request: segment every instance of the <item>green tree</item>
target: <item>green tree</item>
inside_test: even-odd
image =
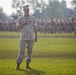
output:
[[[67,4],[65,0],[62,0],[61,5],[62,10],[64,17],[65,18],[66,18],[70,17],[71,13],[71,11],[68,7],[67,9]],[[69,11],[70,11],[70,12],[69,13]]]
[[[74,0],[71,2],[74,8],[76,8],[76,0]]]
[[[71,2],[73,9],[73,15],[76,16],[76,0],[74,0]]]
[[[34,10],[34,15],[37,17],[35,18],[44,17],[45,19],[45,14],[46,2],[43,0],[38,1],[40,0],[28,0],[26,1],[32,5],[32,10]]]
[[[2,7],[0,7],[0,20],[7,20],[9,18],[7,16],[3,11]]]
[[[66,17],[67,19],[67,8],[66,1],[62,0],[61,5],[62,11],[65,19]]]
[[[25,3],[25,1],[23,0],[12,0],[12,8],[15,9],[16,9],[17,14],[19,17],[22,13],[22,8]]]
[[[72,16],[72,10],[67,8],[67,5],[65,0],[62,0],[62,2],[59,2],[59,0],[48,0],[48,4],[45,4],[47,3],[43,0],[12,0],[12,6],[15,10],[16,8],[17,14],[18,16],[22,14],[22,8],[24,4],[28,3],[31,7],[32,11],[34,12],[33,15],[35,15],[36,18],[66,18],[70,17],[71,14]]]
[[[63,14],[60,4],[61,3],[57,0],[49,0],[49,3],[47,9],[47,13],[49,18],[63,18]]]

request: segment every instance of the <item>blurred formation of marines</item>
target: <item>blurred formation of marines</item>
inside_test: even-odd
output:
[[[24,57],[24,53],[26,47],[27,48],[26,53],[26,68],[30,69],[29,63],[31,62],[32,51],[34,44],[34,42],[37,42],[37,31],[35,21],[35,17],[29,14],[29,5],[24,5],[26,6],[23,6],[24,15],[18,18],[16,27],[18,31],[19,29],[20,31],[20,49],[18,54],[17,63],[16,70],[19,70],[20,69],[20,65]]]

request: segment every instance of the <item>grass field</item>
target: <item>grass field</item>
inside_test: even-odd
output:
[[[68,33],[58,34],[54,34],[46,33],[48,34],[41,33],[43,34],[39,33],[38,32],[38,36],[75,36],[75,34],[73,33]],[[19,36],[19,32],[8,32],[10,31],[5,32],[1,31],[3,32],[0,32],[0,37],[3,36],[13,36],[11,37],[15,36]]]
[[[76,38],[38,38],[38,42],[36,43],[35,44],[35,45],[33,49],[32,61],[30,65],[33,68],[30,70],[26,69],[25,66],[25,61],[24,59],[21,65],[21,70],[19,71],[15,70],[16,64],[16,60],[19,48],[19,38],[0,38],[0,75],[22,75],[20,74],[25,75],[76,75]],[[8,37],[13,36],[19,36],[19,33],[13,32],[0,32],[0,36],[5,36],[3,37],[10,36]],[[42,34],[38,33],[38,36],[74,36],[74,34]]]

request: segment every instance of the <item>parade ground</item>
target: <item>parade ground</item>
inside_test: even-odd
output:
[[[34,44],[33,52],[32,56],[32,60],[31,65],[30,63],[31,69],[29,70],[30,69],[26,69],[25,64],[25,56],[24,59],[20,67],[20,70],[15,70],[16,66],[16,61],[18,53],[19,47],[19,32],[0,32],[0,75],[76,75],[76,37],[74,33],[70,33],[52,34],[52,33],[50,34],[46,33],[48,34],[41,33],[43,34],[38,33],[38,39],[37,43]],[[26,56],[26,52],[25,50],[25,54]]]

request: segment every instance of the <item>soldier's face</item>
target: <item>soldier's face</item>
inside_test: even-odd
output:
[[[24,9],[24,13],[27,14],[29,14],[29,9]]]

